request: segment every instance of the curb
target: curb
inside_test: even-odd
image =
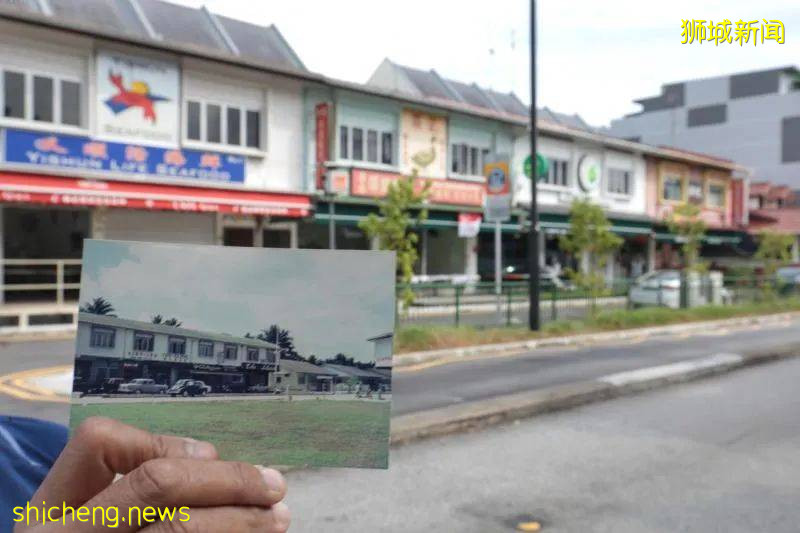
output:
[[[392,418],[390,442],[393,447],[428,438],[481,429],[490,426],[618,397],[721,374],[738,369],[800,355],[800,343],[777,351],[741,355],[733,354],[718,354],[708,357],[618,373],[590,380],[506,395],[485,400],[449,406]]]
[[[758,315],[708,321],[685,322],[663,326],[652,326],[595,333],[551,337],[504,343],[467,346],[398,354],[393,356],[393,368],[398,369],[415,365],[434,362],[443,359],[457,359],[487,355],[508,354],[533,350],[540,348],[557,347],[599,343],[611,340],[620,341],[643,336],[650,337],[668,336],[677,333],[689,333],[729,326],[737,326],[763,324],[785,321],[800,317],[800,310],[767,315]]]

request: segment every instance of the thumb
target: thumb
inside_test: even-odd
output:
[[[218,457],[214,446],[209,443],[179,437],[156,435],[105,417],[90,417],[79,426],[31,500],[34,505],[39,502],[52,502],[48,505],[78,506],[82,504],[112,483],[116,474],[125,474],[147,461],[156,458],[177,458],[214,459]]]

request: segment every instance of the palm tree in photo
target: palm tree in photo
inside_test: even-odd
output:
[[[157,314],[151,318],[151,323],[155,324],[159,324],[168,326],[179,327],[183,324],[181,321],[174,317],[168,319],[164,319],[163,315]]]
[[[293,339],[289,331],[281,328],[277,324],[273,324],[267,328],[261,331],[257,336],[258,339],[277,345],[280,350],[282,358],[299,360],[303,359],[297,352],[294,346]]]
[[[80,312],[90,313],[98,315],[117,316],[113,314],[115,310],[112,304],[108,300],[103,297],[96,297],[89,303],[80,306]]]

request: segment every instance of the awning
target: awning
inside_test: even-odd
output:
[[[627,220],[609,218],[611,225],[610,230],[617,235],[626,236],[651,235],[652,231],[652,225],[649,221]],[[550,234],[565,234],[570,228],[569,216],[564,214],[552,213],[541,213],[539,223],[541,229]]]
[[[710,245],[733,244],[739,244],[742,240],[742,234],[727,234],[708,232],[703,237],[703,242]],[[657,232],[655,235],[655,240],[660,241],[678,243],[685,242],[685,239],[671,233]]]
[[[72,206],[113,207],[134,209],[230,213],[248,215],[264,215],[294,217],[306,217],[311,211],[310,197],[304,195],[260,192],[254,191],[200,187],[187,187],[170,185],[48,176],[19,173],[0,172],[0,202]]]

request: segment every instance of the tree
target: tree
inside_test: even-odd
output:
[[[359,222],[359,227],[364,230],[369,238],[378,238],[380,250],[395,250],[398,277],[402,285],[401,301],[405,310],[414,301],[414,295],[410,288],[414,265],[418,259],[417,245],[418,236],[409,229],[427,220],[427,208],[421,207],[414,218],[412,209],[420,207],[428,197],[431,182],[427,182],[421,190],[417,191],[415,186],[416,170],[408,177],[403,177],[389,185],[386,196],[379,204],[380,217],[371,212],[367,218]]]
[[[795,236],[790,234],[782,234],[768,231],[764,231],[759,236],[759,246],[754,257],[764,263],[764,273],[766,280],[762,287],[765,297],[770,298],[774,296],[775,286],[775,275],[779,267],[791,262],[792,254],[792,248],[795,242]]]
[[[174,317],[165,320],[162,315],[158,314],[151,317],[151,323],[155,324],[159,324],[168,326],[179,327],[183,324],[178,319]]]
[[[707,268],[707,264],[699,260],[700,249],[706,230],[706,225],[700,216],[700,207],[690,203],[684,203],[675,207],[667,220],[667,225],[670,231],[678,236],[682,243],[682,249],[684,260],[684,269],[690,272],[704,272]]]
[[[102,297],[95,297],[92,301],[81,306],[79,310],[82,312],[100,315],[105,315],[115,317],[113,305],[106,299]]]
[[[575,199],[571,206],[569,216],[570,227],[566,234],[562,235],[559,239],[559,244],[561,249],[577,257],[581,266],[577,271],[570,268],[566,269],[568,275],[577,286],[589,292],[593,300],[600,295],[605,288],[605,278],[603,270],[612,252],[621,246],[623,240],[611,231],[611,225],[601,207],[593,203],[588,199]],[[591,308],[594,310],[594,301]]]
[[[312,354],[308,356],[307,361],[308,362],[312,364],[316,365],[319,363],[321,363],[321,361],[318,361],[316,355]]]
[[[293,343],[293,338],[288,330],[280,328],[277,324],[271,324],[268,328],[261,331],[255,338],[277,345],[280,350],[281,357],[286,359],[303,360],[296,350]]]

